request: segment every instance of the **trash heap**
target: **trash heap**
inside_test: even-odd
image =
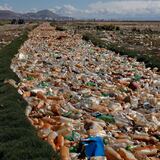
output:
[[[60,153],[62,160],[79,159],[79,144],[81,140],[90,137],[102,137],[105,147],[105,153],[108,160],[160,160],[160,76],[156,69],[145,68],[145,64],[137,62],[135,59],[125,56],[121,56],[103,48],[98,48],[82,40],[80,35],[76,34],[71,35],[65,31],[57,31],[47,23],[44,23],[29,33],[29,39],[25,42],[12,62],[11,68],[19,77],[21,81],[18,85],[18,91],[28,103],[26,114],[31,123],[35,126],[39,137],[51,144],[54,150]]]

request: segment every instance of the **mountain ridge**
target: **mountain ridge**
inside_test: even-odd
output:
[[[73,20],[73,18],[71,17],[59,16],[61,15],[56,14],[49,10],[45,9],[46,10],[41,10],[34,13],[35,12],[22,13],[18,13],[13,11],[7,10],[0,10],[0,19],[8,19],[6,20],[14,19],[18,19],[33,20]]]

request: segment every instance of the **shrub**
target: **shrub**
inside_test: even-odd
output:
[[[25,24],[25,23],[24,19],[19,19],[18,22],[18,24]]]
[[[112,24],[108,24],[110,25],[100,25],[96,26],[96,29],[99,30],[114,31],[116,28],[116,26]]]
[[[120,30],[120,27],[118,26],[116,26],[115,30],[118,31]]]
[[[17,24],[17,20],[16,19],[12,19],[11,24]]]
[[[135,27],[133,27],[132,30],[132,32],[140,32],[140,29],[139,29]]]
[[[58,31],[66,31],[67,29],[62,26],[57,26],[56,29]]]
[[[91,41],[95,46],[104,47],[106,46],[105,42],[104,42],[98,38],[96,38],[96,36],[90,33],[85,33],[82,38],[82,39],[87,41]]]

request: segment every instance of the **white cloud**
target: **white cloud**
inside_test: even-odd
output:
[[[28,11],[31,12],[35,13],[39,10],[37,8],[33,8]]]
[[[69,4],[66,4],[62,6],[57,6],[51,9],[50,10],[60,15],[73,17],[76,18],[88,18],[117,19],[137,19],[142,19],[140,18],[147,19],[156,19],[160,20],[160,0],[105,0],[107,1],[102,0],[94,3],[89,4],[85,9],[79,9]],[[12,10],[12,7],[6,4],[2,5],[0,5],[0,10]],[[37,11],[36,7],[29,11],[37,12],[35,11]]]
[[[78,9],[71,5],[65,5],[61,7],[57,7],[51,10],[58,14],[66,16],[70,16],[78,18],[86,17],[87,18],[98,18],[119,19],[117,18],[124,19],[129,17],[134,18],[139,18],[144,17],[142,18],[153,17],[159,17],[160,20],[160,0],[115,0],[113,1],[110,0],[106,2],[99,1],[95,3],[92,3],[83,10]]]
[[[55,13],[57,13],[58,10],[62,8],[63,7],[56,6],[56,7],[49,9],[51,11]]]
[[[7,4],[3,4],[5,5],[0,5],[0,10],[12,10],[12,7]]]
[[[89,9],[90,13],[100,13],[117,14],[125,15],[128,14],[147,14],[152,12],[156,13],[160,13],[160,1],[154,1],[148,0],[150,1],[140,0],[141,1],[133,0],[129,1],[125,0],[121,1],[116,1],[102,2],[100,1],[89,5]]]
[[[78,14],[82,11],[69,4],[66,5],[61,6],[63,7],[56,6],[55,8],[51,9],[50,10],[57,14],[64,16],[71,16],[75,17],[79,15]]]

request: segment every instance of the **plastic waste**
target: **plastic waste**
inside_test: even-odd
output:
[[[61,159],[64,160],[70,160],[69,149],[70,148],[64,146],[62,147],[61,147],[60,151]]]
[[[90,137],[86,139],[81,139],[82,143],[83,144],[85,148],[85,152],[86,156],[90,159],[91,157],[95,157],[102,156],[102,158],[105,154],[104,153],[104,148],[103,139],[100,137]]]
[[[113,116],[111,115],[107,115],[99,113],[93,113],[92,115],[99,119],[103,120],[103,121],[111,123],[115,123],[115,120]]]
[[[159,144],[159,135],[156,135],[160,128],[160,89],[159,82],[160,76],[156,69],[152,71],[150,68],[146,68],[144,64],[126,56],[121,56],[107,49],[95,47],[92,43],[83,41],[81,35],[72,33],[69,31],[58,31],[48,23],[44,23],[39,26],[29,33],[28,39],[20,49],[18,54],[12,59],[11,69],[17,74],[20,79],[19,85],[12,80],[7,80],[4,82],[17,88],[18,91],[28,103],[25,113],[29,120],[36,127],[39,137],[48,142],[56,152],[60,152],[62,159],[69,159],[71,158],[78,159],[78,144],[81,139],[86,139],[90,136],[106,139],[107,143],[102,143],[105,145],[107,158],[113,160],[120,160],[125,159],[129,155],[138,159],[137,155],[147,153],[144,157],[147,159],[150,155],[155,159],[158,152],[157,147]],[[103,141],[94,141],[93,145],[88,145],[90,149],[96,148],[96,144]],[[120,153],[117,149],[122,148]],[[90,157],[92,155],[89,152],[87,152]],[[91,157],[93,159],[96,157]]]
[[[120,148],[119,151],[120,156],[124,159],[127,160],[137,160],[137,158],[135,158],[135,156],[130,152],[122,148]]]
[[[105,152],[106,156],[108,160],[122,160],[122,159],[118,152],[117,152],[111,147],[106,147]]]

